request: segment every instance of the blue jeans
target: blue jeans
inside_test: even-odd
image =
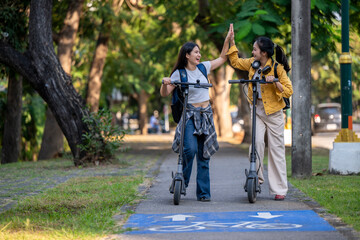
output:
[[[195,128],[193,119],[192,118],[187,121],[185,131],[184,140],[183,173],[185,181],[185,186],[187,187],[189,183],[192,169],[193,161],[196,153],[197,163],[197,177],[196,193],[198,201],[203,197],[207,198],[211,198],[210,189],[209,163],[210,158],[207,159],[203,157],[203,148],[205,139],[205,135],[198,136],[193,134]]]

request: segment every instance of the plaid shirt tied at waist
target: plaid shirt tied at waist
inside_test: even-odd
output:
[[[204,144],[203,155],[204,158],[209,159],[212,155],[218,151],[219,145],[217,141],[217,137],[213,120],[213,115],[212,110],[210,104],[205,108],[200,107],[196,108],[190,104],[187,106],[186,117],[185,123],[186,122],[193,117],[194,124],[195,126],[195,130],[193,134],[199,136],[203,134],[206,136]],[[181,128],[183,122],[181,118],[177,126],[174,139],[172,146],[173,151],[177,153],[179,152],[181,135]]]

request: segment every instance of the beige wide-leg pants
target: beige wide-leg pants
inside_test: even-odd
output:
[[[263,169],[264,171],[263,164],[265,145],[265,133],[267,133],[268,149],[268,177],[270,189],[270,194],[286,195],[288,190],[286,166],[285,152],[284,135],[284,122],[283,111],[281,110],[275,113],[266,116],[264,108],[263,103],[260,99],[257,101],[256,112],[256,139],[255,143],[257,152],[259,157],[257,160],[257,169],[259,168],[259,158],[261,163],[261,167],[258,173],[260,183],[264,182]],[[250,150],[251,152],[251,145]]]

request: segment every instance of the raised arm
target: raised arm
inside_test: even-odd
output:
[[[239,58],[238,54],[238,50],[235,45],[234,34],[233,26],[234,25],[230,24],[230,28],[229,30],[230,34],[228,34],[229,41],[230,45],[230,49],[229,50],[226,54],[228,56],[230,63],[230,65],[234,68],[242,70],[247,71],[251,68],[251,65],[254,60],[253,58]]]
[[[230,44],[232,40],[233,42],[233,34],[234,36],[233,29],[233,24],[230,24],[229,30],[224,42],[224,44],[221,52],[220,57],[214,60],[210,61],[211,65],[211,70],[213,70],[219,67],[226,62],[227,58],[226,53],[228,52],[229,48],[229,42]]]

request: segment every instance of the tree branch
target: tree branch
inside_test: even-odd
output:
[[[36,69],[32,66],[31,62],[26,55],[26,54],[27,53],[23,54],[16,50],[10,45],[4,41],[0,41],[0,63],[1,63],[11,68],[15,71],[19,73],[25,78],[29,80],[30,79],[36,79],[36,72],[33,70]]]

